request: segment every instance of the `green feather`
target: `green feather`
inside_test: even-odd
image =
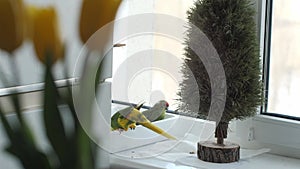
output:
[[[111,118],[111,130],[116,130],[121,128],[121,127],[118,122],[118,118],[122,115],[118,112],[114,114]]]
[[[166,110],[168,106],[168,103],[166,101],[162,100],[158,102],[151,108],[150,109],[143,112],[142,112],[145,117],[150,121],[152,122],[164,119],[165,117]]]
[[[119,111],[114,114],[111,118],[111,129],[112,131],[120,129],[123,130],[127,131],[130,127],[131,125],[135,125],[135,122],[131,121],[127,119],[122,115],[120,113],[123,109]],[[142,107],[144,103],[139,103],[141,104],[137,104],[135,107],[138,111]],[[125,108],[126,109],[129,107]]]

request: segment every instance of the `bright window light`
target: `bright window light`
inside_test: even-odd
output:
[[[279,114],[284,115],[295,117],[300,117],[299,109],[300,81],[300,12],[299,8],[300,2],[299,0],[288,0],[282,1],[274,0],[273,3],[272,23],[271,32],[270,70],[269,77],[268,102],[267,111],[271,113]]]

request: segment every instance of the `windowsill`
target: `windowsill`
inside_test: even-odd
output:
[[[257,116],[253,118],[253,123],[255,130],[255,140],[256,140],[263,143],[268,143],[277,145],[282,146],[299,149],[300,147],[300,122],[298,121],[281,118],[274,117],[262,115]]]
[[[300,122],[295,120],[291,120],[282,118],[263,115],[258,115],[253,118],[253,125],[255,132],[254,136],[256,141],[260,146],[267,147],[272,149],[271,153],[287,156],[291,157],[300,158]]]
[[[277,169],[287,168],[292,169],[298,169],[300,165],[300,160],[284,157],[279,155],[267,154],[263,154],[243,161],[237,165],[237,169],[242,168],[240,169],[264,168],[262,167]],[[270,133],[280,138],[281,135],[277,135],[276,132],[283,132],[273,128],[276,126],[280,129],[280,127],[286,129],[292,129],[300,131],[298,124],[292,124],[285,119],[277,119],[272,117],[258,116],[253,119],[255,130],[255,140],[262,142],[267,139],[275,139],[270,136]],[[126,166],[130,168],[179,168],[183,169],[188,167],[181,163],[175,162],[168,162],[154,157],[137,159],[135,158],[123,158],[119,156],[115,156],[115,153],[110,155],[110,161],[113,166]],[[164,120],[170,124],[173,124],[172,119],[176,122],[176,127],[171,127],[169,131],[172,135],[175,135],[179,139],[186,139],[183,137],[185,133],[199,134],[199,129],[203,128],[203,124],[206,124],[207,129],[214,129],[214,124],[198,119],[192,119],[194,118],[175,115],[175,116]],[[32,110],[25,113],[26,119],[30,120],[30,125],[34,130],[38,137],[43,142],[39,145],[47,149],[48,144],[46,144],[45,136],[41,130],[41,115],[39,110]],[[1,166],[8,168],[17,169],[21,168],[16,165],[16,160],[4,152],[3,148],[6,144],[6,137],[1,129],[0,136],[0,160]],[[166,139],[162,137],[153,142],[125,150],[119,151],[116,153],[137,151],[142,149],[149,150],[149,146]],[[294,134],[294,137],[288,137],[290,138],[295,138],[295,143],[287,146],[294,151],[295,154],[299,153],[299,145],[298,141],[295,137],[300,136],[300,133],[286,132],[283,134]],[[166,125],[163,120],[157,124],[162,128]],[[205,139],[208,135],[204,132],[201,138]],[[287,150],[277,152],[282,154],[287,153]],[[144,129],[141,128],[136,130],[141,132],[144,133]],[[297,146],[298,144],[298,150],[290,147]],[[280,144],[287,144],[285,141]],[[130,133],[134,134],[135,130]],[[282,138],[277,141],[282,141]],[[181,131],[178,130],[179,127]],[[206,132],[210,133],[211,131]]]
[[[270,123],[276,125],[285,126],[289,127],[296,128],[300,129],[300,121],[293,120],[282,118],[276,117],[265,115],[258,115],[254,117],[253,120],[256,121],[267,123]]]
[[[300,146],[295,137],[296,142],[292,143],[285,142],[286,138],[285,139],[281,139],[279,134],[276,134],[276,132],[283,132],[280,130],[293,129],[300,131],[299,123],[296,121],[259,115],[253,118],[253,125],[255,129],[254,143],[261,143],[260,147],[267,147],[272,149],[270,153],[266,153],[255,156],[251,158],[241,159],[240,162],[231,165],[225,164],[207,164],[214,168],[224,168],[247,169],[265,168],[280,169],[284,168],[293,169],[298,169],[300,165],[300,159],[285,157],[283,155],[297,156],[297,152],[299,155],[299,149],[293,148],[292,152],[290,147]],[[185,166],[181,161],[169,162],[155,157],[155,156],[147,158],[140,158],[132,156],[128,156],[128,154],[143,154],[144,152],[152,150],[155,143],[151,144],[142,146],[123,151],[117,153],[111,154],[110,159],[112,165],[117,167],[121,166],[125,166],[129,168],[151,168],[155,169],[170,168],[181,168],[179,169],[189,168],[193,169],[193,167]],[[189,132],[194,133],[199,125],[203,124],[203,120],[195,120],[191,118],[187,117],[184,121],[186,120],[196,122],[192,128]],[[273,137],[278,137],[276,142],[272,141]],[[196,154],[193,155],[194,161],[197,157]],[[289,132],[284,132],[287,134],[292,134]],[[293,133],[298,136],[300,136],[300,134]],[[272,153],[282,154],[278,155]],[[208,167],[198,166],[204,168]],[[274,128],[274,131],[270,130]],[[293,136],[288,138],[294,138]]]
[[[216,168],[230,169],[234,168],[235,169],[254,169],[261,168],[284,169],[282,168],[291,169],[298,169],[300,165],[300,160],[281,156],[277,155],[270,154],[262,154],[246,160],[241,160],[238,162],[230,164],[216,164],[201,162],[205,165],[199,165],[197,168],[218,169]],[[116,168],[120,168],[120,166],[127,168],[148,169],[188,169],[186,168],[193,169],[197,169],[189,166],[182,164],[182,161],[176,162],[168,162],[154,157],[150,158],[138,159],[122,157],[114,156],[116,155],[111,155],[110,160],[112,166]],[[143,149],[147,150],[151,145],[150,145],[139,148],[139,150]],[[133,151],[138,152],[135,148],[127,151],[132,153]],[[197,160],[195,154],[194,160]],[[209,166],[211,167],[204,167]]]

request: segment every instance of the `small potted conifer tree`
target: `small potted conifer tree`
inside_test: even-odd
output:
[[[221,163],[233,162],[239,160],[239,145],[223,141],[227,136],[228,125],[231,120],[236,119],[243,119],[247,117],[254,116],[257,112],[257,108],[262,104],[262,89],[260,61],[256,25],[254,18],[255,14],[255,9],[250,0],[197,0],[194,5],[188,12],[188,19],[190,24],[195,26],[201,30],[207,37],[215,48],[223,65],[226,79],[226,97],[224,101],[224,110],[221,115],[220,119],[216,121],[215,137],[217,138],[217,142],[198,142],[198,158],[205,161]],[[181,102],[180,109],[186,111],[196,110],[192,107],[191,103],[195,102],[195,98],[192,97],[195,93],[194,89],[199,89],[200,101],[197,111],[198,117],[205,117],[207,118],[212,99],[212,89],[210,81],[213,77],[209,77],[205,66],[190,46],[188,45],[190,41],[196,42],[198,37],[192,36],[191,27],[187,34],[184,64],[182,68],[184,79],[181,84],[181,88],[179,93]],[[198,87],[193,86],[190,75],[186,69],[190,69]],[[202,43],[200,38],[198,43]]]

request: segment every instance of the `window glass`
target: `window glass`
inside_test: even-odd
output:
[[[267,108],[268,112],[273,113],[297,117],[300,117],[299,109],[300,83],[300,12],[299,8],[300,2],[299,0],[273,0],[273,7],[272,20],[271,35],[270,68],[269,86],[268,93],[268,106]]]

